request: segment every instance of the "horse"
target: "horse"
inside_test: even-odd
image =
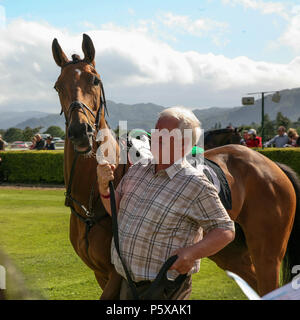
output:
[[[231,191],[232,208],[228,213],[237,226],[235,240],[216,254],[208,257],[221,268],[235,273],[247,281],[254,290],[263,295],[279,287],[280,269],[282,263],[285,283],[291,280],[293,265],[300,265],[300,248],[298,244],[300,239],[300,180],[291,168],[274,162],[255,151],[237,144],[230,144],[205,151],[205,157],[219,165],[225,174]],[[84,34],[82,48],[85,56],[82,60],[77,56],[72,56],[73,60],[69,61],[61,49],[56,39],[53,41],[52,48],[54,59],[61,68],[61,73],[55,86],[59,93],[62,109],[65,114],[67,138],[65,144],[65,178],[69,205],[73,205],[78,213],[77,216],[71,206],[70,236],[71,242],[79,257],[93,270],[100,285],[104,289],[101,299],[113,298],[117,299],[120,287],[120,279],[110,262],[111,220],[105,213],[98,192],[96,177],[96,159],[89,154],[98,146],[95,140],[95,130],[108,128],[105,118],[105,108],[99,108],[104,99],[100,78],[95,69],[95,49],[90,38]],[[86,215],[92,211],[83,210],[92,202],[96,202],[94,213],[98,218],[89,232],[84,221],[88,221]],[[121,165],[116,169],[114,182],[116,186],[127,169]],[[106,139],[119,154],[115,138],[109,135]],[[87,152],[90,156],[78,156],[79,152]],[[93,196],[91,201],[90,194],[97,194],[97,197]],[[70,179],[73,182],[70,189]],[[79,204],[85,204],[84,208]],[[77,163],[73,161],[78,158]]]
[[[77,254],[87,266],[93,270],[97,281],[103,291],[101,296],[101,300],[118,299],[121,279],[110,260],[110,248],[112,236],[111,218],[106,212],[102,204],[98,189],[96,169],[97,165],[95,154],[98,147],[96,136],[98,130],[109,129],[105,116],[106,107],[105,98],[102,82],[98,73],[95,68],[95,49],[92,41],[88,35],[84,34],[82,44],[84,59],[77,55],[72,55],[72,60],[68,59],[55,38],[52,43],[52,54],[57,65],[62,69],[54,87],[58,94],[61,106],[61,114],[64,113],[66,121],[66,135],[64,149],[64,178],[66,189],[66,204],[71,210],[69,235],[71,244]],[[117,186],[124,172],[125,166],[118,166],[119,145],[112,134],[108,134],[104,141],[112,147],[117,159],[114,186]]]
[[[204,149],[207,150],[221,146],[227,145],[230,144],[240,144],[241,138],[241,136],[237,128],[222,128],[224,129],[220,129],[205,131],[204,136]]]

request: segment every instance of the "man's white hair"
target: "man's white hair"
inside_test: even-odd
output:
[[[172,107],[165,109],[161,112],[159,114],[158,120],[165,117],[171,117],[179,120],[179,126],[178,128],[182,131],[182,135],[184,135],[184,130],[187,129],[191,129],[192,131],[192,145],[195,146],[199,140],[201,133],[201,124],[200,122],[192,111],[186,108],[182,107]]]

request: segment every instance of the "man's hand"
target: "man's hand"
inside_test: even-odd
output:
[[[181,274],[188,273],[192,268],[195,260],[210,256],[215,254],[222,249],[229,243],[234,240],[235,232],[229,229],[215,228],[210,231],[205,235],[203,239],[193,245],[189,247],[183,248],[178,249],[172,253],[172,256],[177,254],[178,258],[171,267],[170,270],[175,270]]]
[[[104,193],[103,194],[107,193],[107,192],[109,185],[109,181],[115,180],[114,179],[114,173],[115,167],[114,165],[110,165],[108,162],[104,164],[98,164],[97,169],[97,173],[99,189],[100,193]]]
[[[172,256],[177,254],[178,258],[177,259],[171,267],[170,270],[175,270],[179,273],[181,274],[185,274],[189,272],[192,268],[196,259],[193,256],[193,251],[194,251],[192,247],[188,247],[186,248],[182,248],[178,249],[172,253]]]

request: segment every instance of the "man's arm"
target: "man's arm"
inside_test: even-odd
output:
[[[172,256],[173,255],[177,254],[178,258],[169,270],[173,270],[173,269],[182,274],[188,273],[192,268],[194,264],[195,260],[210,256],[215,254],[222,249],[228,244],[233,241],[235,236],[235,232],[229,229],[215,228],[210,231],[206,234],[204,238],[197,243],[189,247],[185,248],[181,248],[173,252]]]
[[[110,198],[109,181],[113,181],[114,179],[114,174],[115,166],[107,163],[107,164],[98,165],[97,168],[97,175],[98,179],[99,191],[101,198],[101,200],[106,210],[109,214],[110,215],[112,215],[111,210],[110,202]],[[115,192],[116,207],[118,212],[120,199],[118,192]]]
[[[274,137],[268,141],[264,143],[266,144],[263,144],[267,147],[274,143],[277,136]]]
[[[177,254],[178,258],[171,268],[183,274],[189,272],[192,268],[196,260],[213,255],[222,249],[233,240],[235,236],[234,225],[220,199],[216,188],[211,183],[203,181],[205,185],[200,194],[196,197],[191,206],[189,216],[192,219],[203,229],[206,234],[203,239],[187,247],[177,249],[172,255]]]

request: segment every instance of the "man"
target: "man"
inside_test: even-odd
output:
[[[47,136],[45,147],[45,150],[55,150],[55,145],[53,141],[52,142],[52,138],[51,136]]]
[[[248,130],[243,130],[243,136],[240,142],[240,144],[244,145],[245,147],[246,145],[246,141],[249,139]]]
[[[118,210],[119,238],[120,252],[140,294],[144,292],[156,277],[161,267],[168,258],[176,254],[178,258],[171,267],[167,278],[175,279],[179,274],[188,273],[188,277],[175,292],[170,292],[166,289],[164,299],[188,299],[191,292],[191,274],[199,271],[200,265],[200,259],[215,254],[234,239],[234,225],[227,213],[220,200],[216,189],[203,174],[198,171],[186,161],[185,155],[189,153],[200,137],[200,123],[191,111],[181,108],[169,108],[160,113],[155,132],[152,136],[151,147],[154,159],[147,164],[139,162],[131,167],[121,181],[116,191],[116,203]],[[111,215],[108,184],[114,177],[114,166],[107,164],[98,165],[97,171],[100,196],[107,211]],[[120,299],[128,299],[132,298],[123,268],[113,242],[112,244],[112,261],[118,273],[123,277],[120,294]],[[203,239],[202,230],[206,234]],[[188,137],[186,131],[191,133]]]
[[[249,137],[246,141],[246,146],[250,148],[259,147],[261,147],[262,146],[261,141],[261,137],[258,137],[255,129],[250,129],[248,132],[248,137]]]
[[[0,151],[5,151],[5,148],[6,144],[4,140],[2,139],[2,135],[0,135]]]
[[[36,141],[35,145],[33,149],[39,150],[43,150],[45,147],[45,140],[43,139],[42,138],[40,134],[37,134],[35,135]]]
[[[280,126],[278,129],[278,135],[277,135],[273,138],[267,142],[265,143],[265,147],[269,147],[270,146],[275,145],[276,148],[281,148],[285,146],[285,145],[289,143],[289,138],[285,131],[286,131],[285,127],[284,126]]]

